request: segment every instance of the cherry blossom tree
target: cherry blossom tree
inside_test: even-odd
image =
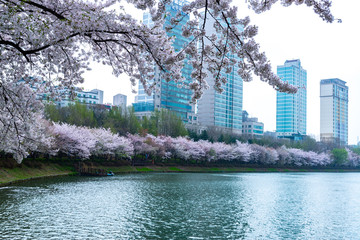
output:
[[[152,138],[150,137],[143,137],[137,134],[133,135],[132,134],[128,134],[127,137],[130,141],[133,147],[134,154],[135,156],[139,154],[148,155],[154,155],[158,149],[158,148],[154,143],[153,145]]]
[[[345,148],[348,153],[348,162],[349,166],[354,167],[358,167],[360,164],[360,155],[359,155],[356,153],[352,151],[348,148]]]
[[[233,146],[222,142],[214,142],[212,145],[212,150],[213,148],[216,154],[216,159],[214,160],[218,160],[231,161],[235,159],[235,157],[232,150],[233,150]]]
[[[94,136],[96,140],[96,144],[93,150],[92,155],[101,156],[111,155],[109,156],[119,155],[132,156],[133,154],[133,146],[131,143],[130,139],[118,135],[111,132],[110,129],[98,128],[92,128],[94,129],[89,129],[90,133],[88,133]]]
[[[151,135],[142,136],[129,134],[125,137],[112,133],[109,129],[99,128],[91,128],[71,125],[64,123],[55,123],[51,124],[40,118],[37,122],[42,122],[40,125],[42,130],[39,134],[42,138],[35,144],[30,145],[27,149],[22,148],[22,152],[19,153],[17,146],[13,147],[14,151],[14,156],[18,162],[31,151],[35,151],[52,155],[62,153],[68,156],[85,160],[93,156],[100,158],[106,159],[110,156],[132,157],[147,156],[147,159],[165,161],[170,158],[175,158],[187,162],[193,160],[198,163],[203,162],[211,162],[224,161],[242,163],[250,163],[267,166],[269,165],[290,166],[324,167],[332,165],[333,161],[329,153],[318,153],[292,148],[287,149],[285,146],[275,149],[254,144],[242,143],[238,141],[234,144],[227,144],[219,142],[212,143],[206,140],[196,142],[186,137],[155,136]],[[347,148],[348,160],[341,166],[359,167],[360,156]],[[11,146],[0,145],[1,147],[11,149]]]
[[[121,154],[129,157],[132,156],[134,149],[130,139],[128,138],[122,137],[117,134],[113,134],[110,130],[101,128],[99,129],[92,129],[85,127],[76,126],[63,123],[54,123],[52,127],[49,128],[49,130],[55,138],[55,145],[59,151],[69,156],[76,157],[82,159],[88,159],[92,156],[103,156]]]
[[[46,133],[46,121],[42,120],[42,116],[39,111],[41,108],[41,103],[37,100],[35,95],[28,85],[23,82],[19,83],[1,83],[0,79],[0,151],[12,154],[14,159],[19,163],[21,163],[22,159],[27,157],[30,151],[40,151],[39,147],[51,144],[51,138]]]
[[[91,156],[91,152],[95,151],[96,143],[96,139],[89,131],[86,127],[80,127],[64,123],[62,124],[54,123],[53,127],[51,130],[56,139],[55,141],[56,145],[59,149],[59,151],[69,156],[77,157],[81,159],[87,159]]]
[[[238,159],[244,162],[249,162],[251,158],[251,155],[255,153],[254,152],[250,145],[246,143],[241,143],[240,141],[236,141],[236,143],[232,151],[232,154],[235,156],[232,158],[237,159]]]
[[[5,133],[8,146],[17,146],[19,150],[3,147],[4,151],[12,153],[17,152],[16,158],[20,159],[26,155],[21,144],[30,144],[36,137],[31,129],[35,129],[33,114],[40,113],[39,105],[28,93],[26,97],[15,90],[19,79],[27,79],[29,84],[45,82],[46,91],[55,96],[54,84],[72,90],[77,83],[83,82],[82,73],[88,70],[90,62],[95,61],[111,66],[116,77],[125,72],[134,86],[138,80],[149,94],[157,86],[154,77],[154,65],[159,69],[162,79],[181,83],[183,79],[181,72],[184,59],[188,57],[193,67],[191,88],[194,100],[200,99],[204,89],[209,87],[205,79],[208,75],[215,79],[215,89],[221,91],[226,79],[219,73],[230,71],[235,65],[238,69],[238,74],[246,81],[251,81],[253,73],[277,90],[292,93],[296,92],[296,88],[282,81],[272,72],[270,63],[254,39],[258,30],[256,26],[252,26],[248,17],[241,19],[237,17],[237,7],[229,0],[195,0],[183,5],[181,11],[164,27],[167,5],[172,4],[170,0],[126,0],[137,8],[151,13],[154,24],[151,28],[144,25],[125,12],[123,0],[69,0],[0,0],[0,131]],[[310,6],[324,21],[331,22],[335,20],[330,12],[331,0],[247,0],[248,6],[258,13],[269,10],[277,1],[286,6],[293,4]],[[165,31],[170,31],[187,15],[192,17],[182,28],[182,35],[191,41],[176,52],[172,46],[173,38],[167,35]],[[215,33],[207,32],[205,27],[211,18]],[[119,5],[121,9],[113,9]]]

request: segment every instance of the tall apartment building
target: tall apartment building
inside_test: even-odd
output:
[[[155,109],[166,108],[178,114],[184,122],[190,122],[193,120],[195,113],[195,105],[190,103],[192,95],[192,91],[187,87],[191,80],[191,76],[192,66],[188,63],[189,59],[184,59],[184,66],[182,70],[182,74],[185,79],[184,86],[179,88],[177,83],[173,81],[167,82],[163,79],[162,80],[158,68],[154,66],[155,77],[154,81],[158,82],[159,88],[149,96],[144,90],[142,84],[139,84],[138,94],[135,99],[135,103],[133,104],[135,112],[138,116],[145,116]],[[186,42],[190,40],[181,35],[182,31],[182,26],[189,20],[189,16],[185,15],[182,20],[171,32],[167,33],[170,37],[174,35],[175,39],[173,44],[175,51],[179,51]],[[186,1],[182,0],[174,0],[166,8],[166,12],[170,14],[166,16],[165,25],[170,23],[170,19],[176,15]],[[143,13],[143,23],[148,26],[152,27],[151,15],[148,13]]]
[[[198,102],[198,107],[197,112],[199,125],[212,126],[239,134],[242,134],[242,113],[243,91],[243,81],[237,72],[239,68],[235,65],[230,73],[221,72],[222,76],[226,76],[227,83],[223,85],[224,92],[220,93],[213,88],[214,84],[214,80],[210,73],[207,75],[209,76],[206,80],[211,88],[205,90],[201,98]],[[208,17],[205,27],[208,34],[211,35],[211,32],[216,33],[213,27],[214,19]],[[236,56],[229,56],[237,59],[239,58]]]
[[[333,79],[327,79],[321,80],[320,85],[320,135],[321,141],[328,142],[333,142],[338,143],[342,145],[347,145],[348,141],[348,87],[346,86],[346,82],[336,78]]]
[[[303,135],[306,135],[307,101],[307,72],[302,68],[301,63],[299,59],[295,60],[286,60],[284,64],[277,67],[277,73],[280,78],[289,83],[299,88],[296,94],[289,94],[285,93],[277,92],[276,125],[276,130],[278,138],[286,138],[295,139],[295,140]]]
[[[127,96],[122,94],[115,94],[117,95],[113,96],[113,105],[121,107],[121,109],[125,110],[127,105]]]

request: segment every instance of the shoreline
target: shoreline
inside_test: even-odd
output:
[[[192,166],[166,166],[149,165],[145,166],[132,166],[110,167],[105,168],[119,174],[120,173],[135,173],[152,172],[156,173],[167,172],[180,172],[209,173],[249,173],[253,172],[256,173],[293,172],[360,172],[360,169],[350,169],[322,168],[290,168],[268,167],[214,167]]]
[[[155,165],[141,166],[132,166],[129,165],[125,166],[112,167],[106,166],[97,166],[117,174],[144,173],[172,173],[176,172],[191,173],[271,173],[304,172],[360,172],[360,169],[340,169],[326,168],[322,169],[312,168],[299,168],[255,167],[215,167],[193,166],[159,166]],[[63,166],[53,163],[43,164],[39,167],[32,167],[22,166],[14,168],[0,168],[0,187],[2,187],[17,183],[36,179],[61,176],[73,175],[77,173],[73,167],[67,166]]]
[[[73,167],[67,166],[62,166],[58,164],[52,163],[41,163],[35,167],[27,166],[23,164],[16,167],[10,168],[0,167],[0,187],[6,186],[17,183],[30,180],[44,178],[62,176],[77,174],[76,173]]]

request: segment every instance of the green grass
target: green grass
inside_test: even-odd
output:
[[[125,173],[136,172],[136,169],[132,166],[121,166],[117,167],[100,167],[106,169],[115,173]]]
[[[183,170],[176,167],[169,167],[168,170],[170,171],[174,171],[178,172],[183,171]]]
[[[224,168],[223,171],[228,172],[235,172],[239,170],[236,168]]]
[[[141,167],[143,168],[136,167],[136,170],[140,172],[151,172],[155,170],[145,167]]]
[[[210,168],[209,171],[222,171],[218,168]]]
[[[246,168],[245,171],[250,172],[255,172],[257,170],[253,168]]]
[[[30,167],[23,165],[21,167],[9,168],[0,168],[0,184],[4,184],[16,181],[29,179],[43,177],[61,175],[69,175],[74,173],[74,169],[72,167],[66,166],[62,166],[55,164],[41,164],[40,167]]]
[[[278,172],[278,170],[274,168],[268,168],[268,171],[271,172]]]

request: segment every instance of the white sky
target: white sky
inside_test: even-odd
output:
[[[252,24],[259,26],[259,33],[256,38],[261,47],[261,51],[265,51],[268,58],[271,62],[275,74],[277,65],[283,65],[285,60],[300,59],[302,66],[307,72],[307,134],[319,139],[320,131],[320,80],[328,78],[339,78],[347,82],[349,89],[349,144],[356,144],[360,133],[360,34],[359,30],[360,16],[358,9],[360,9],[360,0],[333,0],[332,12],[336,18],[341,18],[343,22],[330,24],[323,21],[314,13],[312,9],[304,6],[294,6],[286,8],[277,3],[270,11],[258,15],[247,9],[244,0],[233,0],[239,7],[239,17],[250,15]],[[253,82],[244,83],[243,109],[248,111],[249,115],[257,118],[264,123],[266,131],[274,131],[276,127],[276,91],[255,77]],[[93,64],[93,70],[84,74],[85,82],[82,86],[86,89],[98,88],[104,91],[104,103],[112,103],[112,97],[118,93],[128,95],[128,105],[134,101],[135,94],[131,93],[131,86],[128,76],[123,75],[118,78],[114,77],[110,68],[99,64]],[[130,7],[129,13],[142,20],[142,12]]]

